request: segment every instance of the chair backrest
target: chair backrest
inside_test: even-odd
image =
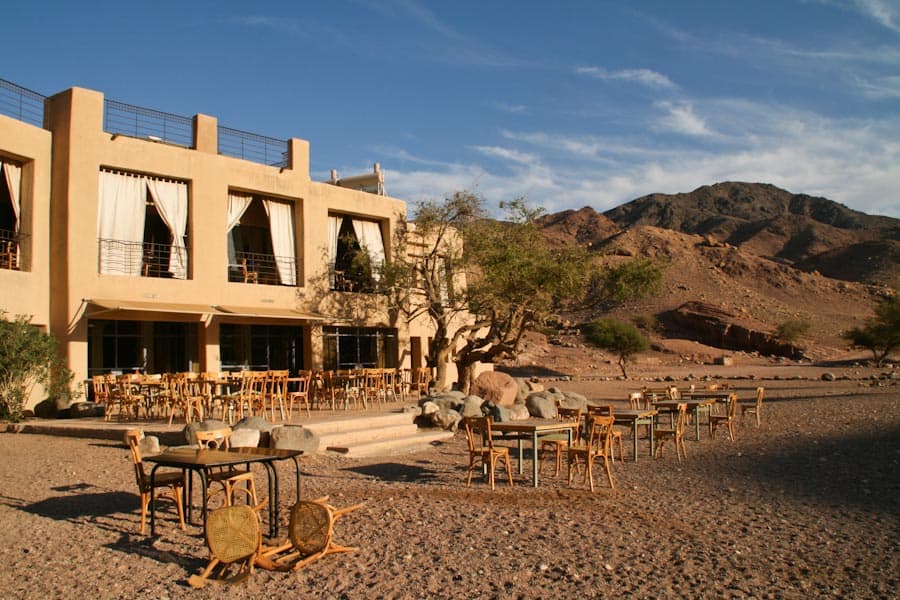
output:
[[[130,429],[125,432],[125,440],[129,447],[133,464],[138,487],[143,490],[148,479],[144,469],[139,445],[142,435],[141,430],[137,429]]]
[[[302,394],[308,394],[313,373],[309,370],[300,370],[296,378],[296,390],[291,393]]]
[[[676,386],[671,386],[666,389],[666,397],[671,400],[681,400],[681,393]]]
[[[594,415],[590,415],[588,421],[588,451],[597,454],[603,454],[607,455],[610,453],[612,428],[614,421],[614,416]]]
[[[493,442],[491,429],[492,425],[492,417],[487,416],[481,417],[465,417],[463,420],[464,428],[466,433],[468,448],[470,452],[476,452],[482,444],[478,441],[477,436],[481,436],[486,446],[493,449]]]
[[[572,439],[574,441],[580,440],[582,435],[582,412],[580,408],[574,408],[558,407],[557,412],[557,416],[558,420],[566,422],[575,422],[578,424],[575,430],[573,430]]]
[[[679,436],[684,434],[686,420],[687,408],[687,404],[682,402],[677,404],[674,425],[674,430]]]
[[[645,397],[644,393],[639,391],[629,393],[629,404],[631,409],[640,409],[644,408],[645,401]]]
[[[738,401],[737,394],[732,393],[728,396],[726,408],[726,413],[728,417],[735,417],[736,409]]]
[[[232,430],[229,426],[222,428],[204,431],[199,430],[195,432],[197,438],[198,446],[203,449],[227,449],[230,445],[229,440]]]

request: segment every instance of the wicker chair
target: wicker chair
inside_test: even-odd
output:
[[[253,507],[242,505],[231,505],[209,512],[206,524],[206,539],[211,555],[208,565],[200,574],[192,575],[188,580],[190,587],[201,588],[210,582],[229,584],[244,582],[253,572],[262,551],[259,511],[264,504]],[[215,567],[219,567],[217,576],[213,576]],[[235,574],[229,576],[232,568],[236,568]]]

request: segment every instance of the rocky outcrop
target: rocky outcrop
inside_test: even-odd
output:
[[[473,383],[470,393],[499,406],[511,407],[516,401],[519,390],[518,384],[514,378],[505,373],[494,371],[488,371],[480,374]]]
[[[685,337],[707,345],[734,350],[780,356],[796,359],[803,358],[802,350],[796,346],[779,341],[772,333],[763,329],[763,325],[753,323],[712,305],[700,302],[688,302],[671,311],[663,313],[659,316],[661,322],[670,330],[676,330]]]

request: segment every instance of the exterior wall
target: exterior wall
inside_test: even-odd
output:
[[[262,310],[290,309],[327,316],[325,324],[364,324],[368,326],[399,326],[401,349],[408,338],[404,324],[390,323],[387,313],[371,295],[361,301],[368,307],[361,319],[346,319],[339,315],[349,301],[340,297],[364,295],[329,293],[326,254],[329,211],[380,220],[387,250],[398,215],[406,215],[405,202],[309,180],[308,143],[297,139],[290,140],[290,165],[283,169],[220,155],[216,152],[216,119],[201,114],[194,118],[196,150],[103,132],[103,94],[75,87],[48,99],[46,121],[54,140],[53,173],[53,266],[51,327],[65,343],[69,364],[79,381],[87,376],[87,320],[84,316],[86,299],[258,307]],[[188,239],[189,277],[185,280],[99,274],[98,265],[97,219],[99,200],[99,172],[102,167],[187,181],[189,193]],[[298,276],[298,287],[234,283],[228,281],[226,222],[229,189],[248,192],[293,202]],[[220,316],[205,322],[201,336],[201,370],[218,370],[218,329]],[[309,367],[321,366],[320,348],[313,329]],[[285,320],[227,317],[230,322],[288,324]],[[160,313],[128,313],[127,318],[161,320]],[[199,315],[166,315],[165,320],[203,320]]]
[[[0,307],[11,317],[18,315],[30,315],[33,323],[47,329],[50,323],[49,291],[50,261],[49,255],[50,217],[51,134],[46,130],[0,115],[0,159],[18,163],[22,168],[22,174],[20,195],[22,208],[21,213],[20,231],[27,236],[20,242],[20,270],[0,269]]]

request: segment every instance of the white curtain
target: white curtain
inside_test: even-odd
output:
[[[236,192],[229,192],[228,196],[227,219],[227,229],[226,227],[228,261],[231,266],[237,264],[236,251],[234,245],[234,240],[231,231],[239,224],[240,220],[252,202],[253,196],[249,194],[245,194]]]
[[[12,202],[12,206],[16,220],[15,229],[16,234],[20,231],[21,214],[20,197],[21,168],[17,165],[9,163],[0,162],[2,166],[10,196]]]
[[[341,216],[328,216],[328,263],[330,283],[330,287],[333,289],[336,283],[335,281],[334,268],[337,258],[338,238],[340,229],[343,219]]]
[[[188,195],[187,184],[147,178],[147,186],[153,198],[158,213],[169,229],[172,237],[169,262],[169,269],[174,279],[186,279],[187,271],[187,256],[184,242],[188,213]]]
[[[380,278],[380,271],[385,259],[385,250],[380,225],[378,222],[354,219],[352,222],[354,230],[361,247],[368,253],[372,270],[372,276],[377,282]]]
[[[100,273],[140,276],[143,256],[142,242],[144,233],[146,182],[142,177],[104,171],[100,171],[98,219],[98,237],[106,241],[100,242]]]
[[[296,270],[295,247],[293,223],[293,204],[271,200],[264,200],[264,206],[269,217],[270,231],[277,270],[282,284],[292,286],[296,285]]]

